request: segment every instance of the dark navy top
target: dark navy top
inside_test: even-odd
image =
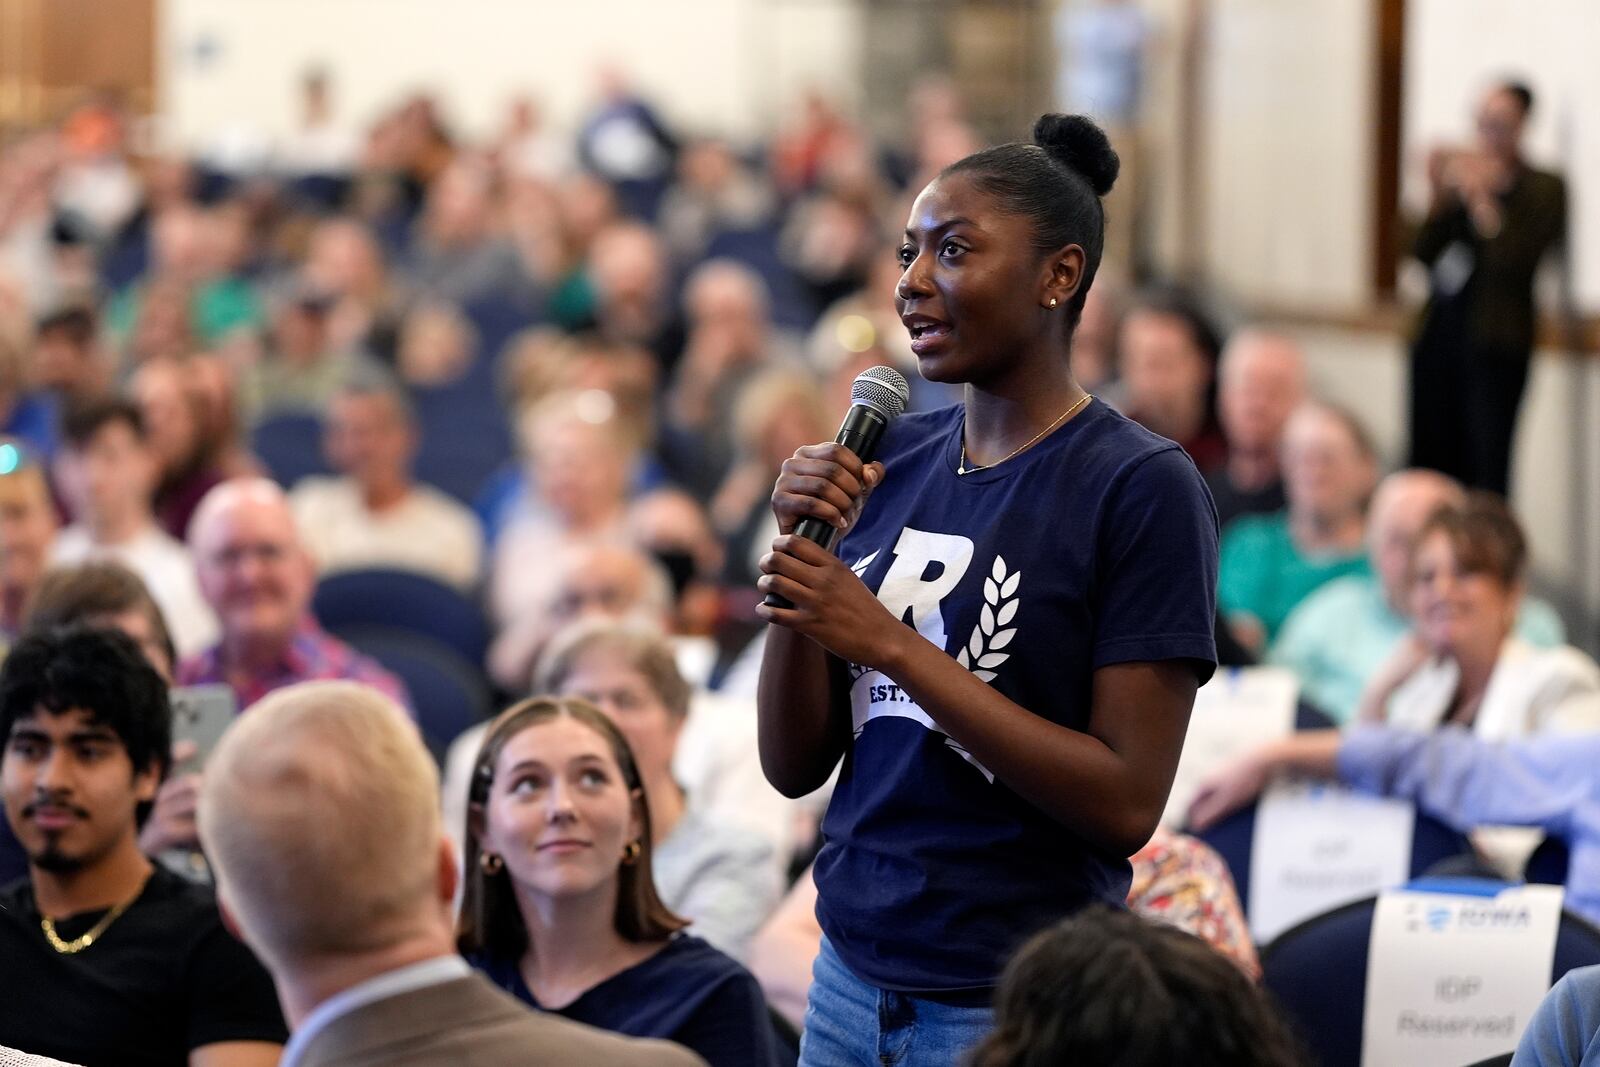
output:
[[[1019,457],[958,477],[963,415],[961,406],[902,417],[890,427],[879,452],[887,473],[839,553],[892,612],[1020,706],[1071,729],[1087,729],[1094,670],[1123,662],[1186,660],[1202,682],[1215,669],[1214,625],[1219,533],[1213,504],[1199,472],[1184,451],[1098,402]],[[886,676],[877,671],[850,664],[854,737],[823,824],[825,842],[816,864],[819,921],[841,959],[860,978],[883,989],[977,1000],[995,984],[1006,959],[1031,933],[1093,902],[1122,907],[1132,877],[1125,857],[1103,853],[999,782]]]
[[[739,964],[698,937],[680,933],[655,955],[591,988],[555,1014],[598,1028],[634,1037],[667,1039],[693,1050],[714,1067],[773,1067],[777,1062],[773,1030],[763,993],[753,976]],[[469,961],[501,988],[534,1007],[544,1011],[523,979],[517,961],[479,956]]]

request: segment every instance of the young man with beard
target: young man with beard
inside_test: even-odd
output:
[[[0,893],[0,1043],[94,1067],[266,1067],[277,1062],[286,1033],[269,976],[249,951],[224,928],[211,893],[153,864],[139,851],[138,830],[168,768],[171,722],[166,685],[131,640],[119,632],[71,629],[28,635],[14,647],[0,672],[0,778],[7,818],[29,857],[29,874]]]

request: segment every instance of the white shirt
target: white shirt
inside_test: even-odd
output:
[[[1600,730],[1600,665],[1570,645],[1541,650],[1514,636],[1503,643],[1471,728],[1477,739],[1490,742],[1514,740],[1541,734],[1583,733]],[[1386,724],[1413,731],[1431,731],[1441,724],[1459,687],[1460,671],[1453,660],[1436,660],[1423,665],[1397,687],[1388,700]],[[1545,835],[1541,830],[1524,827],[1480,826],[1470,836],[1482,858],[1510,879],[1519,878],[1529,856]]]
[[[353,986],[321,1002],[294,1031],[279,1060],[279,1067],[295,1067],[317,1035],[336,1020],[370,1004],[470,976],[473,970],[461,956],[451,955],[437,957],[384,973]]]
[[[218,642],[221,632],[215,615],[201,593],[192,558],[187,548],[153,523],[130,541],[109,545],[94,543],[87,528],[77,523],[63,530],[52,545],[51,564],[73,566],[91,561],[110,560],[120,563],[140,577],[160,609],[180,659],[206,650]]]
[[[415,485],[400,504],[376,513],[367,508],[358,485],[350,478],[312,477],[300,481],[289,498],[303,541],[323,572],[378,567],[415,571],[440,580],[463,591],[472,591],[481,572],[483,535],[478,520],[467,508],[432,487]]]
[[[1471,729],[1479,739],[1487,741],[1513,740],[1541,733],[1574,733],[1600,730],[1600,665],[1570,645],[1540,650],[1516,637],[1509,637],[1502,646]],[[1386,725],[1403,729],[1427,731],[1440,725],[1460,683],[1459,669],[1452,660],[1436,660],[1423,665],[1398,686],[1388,699]]]

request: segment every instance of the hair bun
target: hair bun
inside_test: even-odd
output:
[[[1113,186],[1120,169],[1120,160],[1105,133],[1097,124],[1086,116],[1053,113],[1041,116],[1033,127],[1033,141],[1055,159],[1071,168],[1083,177],[1098,196],[1105,196]]]

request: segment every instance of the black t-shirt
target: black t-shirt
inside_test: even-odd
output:
[[[632,1037],[668,1039],[695,1051],[712,1067],[766,1067],[777,1062],[773,1030],[761,989],[749,971],[698,937],[679,933],[655,955],[589,989],[569,1005],[553,1013],[575,1021]],[[480,956],[471,960],[491,981],[531,1006],[543,1010],[523,979],[516,962]]]
[[[157,866],[138,899],[96,942],[77,954],[58,954],[45,938],[30,883],[26,878],[0,891],[0,1044],[90,1067],[183,1067],[192,1049],[227,1041],[285,1042],[287,1033],[271,979],[252,953],[223,927],[212,892]],[[90,930],[106,913],[99,909],[55,923],[58,936],[68,942]]]

